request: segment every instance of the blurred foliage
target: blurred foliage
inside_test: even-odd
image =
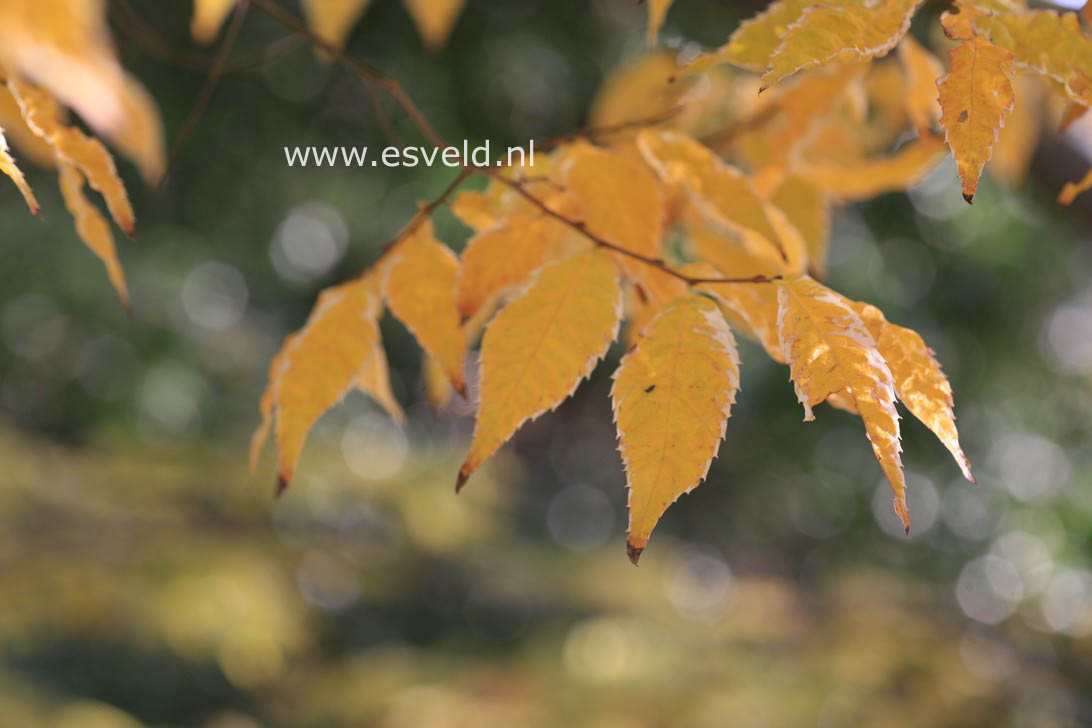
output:
[[[255,13],[247,22],[229,72],[160,191],[144,188],[132,167],[122,167],[139,217],[136,238],[121,244],[136,311],[129,320],[63,214],[31,220],[16,193],[0,195],[0,418],[0,725],[110,728],[137,726],[699,726],[1077,726],[1092,721],[1092,262],[1082,210],[1059,213],[1035,178],[1013,191],[985,181],[972,208],[961,202],[954,167],[946,164],[908,195],[891,195],[839,215],[831,248],[830,283],[850,297],[882,305],[890,320],[920,330],[952,378],[961,433],[980,486],[964,484],[925,427],[904,418],[914,533],[904,539],[858,422],[827,407],[805,426],[783,370],[752,345],[742,348],[742,391],[707,486],[679,501],[660,526],[661,547],[634,570],[623,556],[624,491],[602,371],[550,420],[533,423],[458,499],[449,492],[470,423],[460,402],[438,415],[427,409],[417,350],[396,323],[383,322],[397,393],[408,406],[410,425],[400,432],[356,395],[321,421],[294,488],[279,502],[270,498],[271,471],[246,479],[245,451],[269,357],[285,333],[299,327],[318,289],[355,273],[452,173],[445,169],[285,169],[283,145],[386,144],[369,97],[355,78],[316,59],[307,44]],[[379,0],[350,38],[349,50],[399,77],[447,137],[515,144],[578,127],[605,72],[643,49],[644,10],[629,1],[470,3],[442,55],[424,53],[399,2]],[[119,0],[112,16],[125,61],[157,97],[173,139],[205,77],[186,35],[190,4]],[[716,45],[755,4],[679,0],[664,29],[666,42]],[[45,209],[61,209],[49,175],[28,171]],[[1053,177],[1061,161],[1053,138],[1039,152],[1037,176]],[[468,231],[442,215],[438,233],[456,247]],[[413,130],[391,109],[395,134],[416,144]]]

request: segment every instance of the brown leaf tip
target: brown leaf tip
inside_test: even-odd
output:
[[[963,193],[963,197],[968,204],[973,204],[974,197],[974,193]]]
[[[290,480],[283,475],[278,475],[275,486],[275,496],[279,498],[287,488]]]
[[[455,485],[455,492],[458,494],[465,485],[469,478],[470,474],[464,467],[458,473]]]
[[[644,549],[644,546],[638,546],[631,542],[627,542],[627,554],[629,559],[634,566],[639,566],[639,561]]]

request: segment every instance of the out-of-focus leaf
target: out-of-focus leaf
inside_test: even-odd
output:
[[[426,48],[432,51],[437,51],[443,48],[467,0],[403,0],[405,6],[411,17]]]
[[[883,193],[905,189],[919,181],[939,162],[944,150],[944,142],[936,136],[928,136],[910,143],[890,156],[864,159],[859,162],[845,165],[824,163],[804,164],[800,173],[830,196],[845,201],[855,201],[870,198]]]
[[[415,230],[399,242],[387,266],[384,293],[391,312],[412,332],[423,349],[440,362],[456,390],[463,391],[465,387],[463,369],[467,346],[456,306],[456,291],[459,263],[453,251],[435,238],[430,218],[420,220]]]
[[[0,126],[0,173],[10,178],[19,190],[32,214],[39,215],[39,206],[35,197],[23,174],[10,154],[3,128]]]

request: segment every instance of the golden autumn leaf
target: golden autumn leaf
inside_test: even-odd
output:
[[[888,192],[906,189],[920,181],[940,161],[944,148],[944,142],[935,136],[928,136],[909,143],[891,155],[864,159],[851,164],[821,163],[808,163],[801,165],[800,174],[831,197],[844,201],[854,201],[866,199]]]
[[[641,127],[623,128],[642,120],[655,120],[658,125],[673,125],[701,112],[701,104],[691,95],[696,83],[692,78],[676,78],[677,68],[674,55],[664,50],[639,56],[618,68],[606,78],[593,101],[589,114],[589,124],[592,129],[607,129],[615,132],[604,138],[604,142],[611,145],[630,142]]]
[[[933,121],[940,119],[941,113],[938,95],[937,82],[943,73],[943,68],[938,59],[907,34],[898,45],[899,58],[906,75],[906,87],[905,108],[919,136],[925,136],[931,128]]]
[[[730,63],[746,70],[762,74],[769,66],[770,58],[781,44],[786,30],[798,20],[806,9],[816,5],[816,0],[776,0],[756,16],[741,23],[725,45],[716,51],[699,56],[686,67],[688,71],[697,72],[722,63]],[[852,4],[854,0],[826,0],[823,5],[833,7],[839,7]]]
[[[369,6],[371,0],[301,0],[302,9],[309,25],[315,34],[337,48],[343,46],[353,27]]]
[[[278,457],[278,492],[291,482],[308,432],[321,415],[345,396],[359,381],[363,368],[374,363],[373,357],[379,341],[377,318],[381,303],[374,279],[363,277],[325,290],[320,295],[304,327],[286,339],[271,368],[270,377],[271,395],[263,400],[263,420],[268,412],[273,415]],[[251,451],[261,448],[261,440],[256,438]]]
[[[1028,74],[1020,74],[1013,79],[1015,96],[1020,102],[1015,104],[999,134],[990,163],[990,171],[993,177],[1011,188],[1019,185],[1026,177],[1040,137],[1042,125],[1041,112],[1047,102],[1046,91],[1040,79]]]
[[[712,294],[729,320],[746,334],[760,343],[772,360],[785,364],[784,354],[781,348],[778,327],[779,306],[777,288],[773,283],[751,284],[726,284],[704,283],[699,288]]]
[[[735,141],[733,147],[751,169],[756,170],[754,182],[761,193],[768,194],[779,184],[797,160],[802,150],[814,141],[822,131],[842,126],[834,123],[837,112],[849,96],[865,70],[864,64],[830,66],[804,75],[763,94],[763,98],[769,98],[769,106],[760,108],[753,113],[759,118],[768,115],[770,121],[742,134]]]
[[[135,224],[135,216],[125,188],[118,174],[112,158],[100,141],[86,135],[77,128],[65,125],[59,121],[60,111],[55,102],[42,89],[14,80],[9,80],[8,87],[19,106],[27,126],[53,149],[59,161],[78,168],[92,188],[102,195],[114,220],[126,234],[132,235]]]
[[[887,363],[893,378],[896,395],[916,417],[932,431],[951,453],[964,476],[971,482],[975,482],[969,462],[960,445],[953,410],[953,400],[951,387],[931,349],[915,331],[888,322],[880,310],[871,305],[857,303],[854,307],[875,341],[877,349]]]
[[[667,13],[674,1],[675,0],[646,0],[648,12],[648,18],[646,38],[646,43],[649,48],[655,47],[659,32],[666,18]]]
[[[262,449],[272,429],[275,415],[274,406],[276,381],[279,377],[283,363],[288,354],[293,348],[293,342],[296,332],[286,336],[280,348],[271,361],[268,370],[267,382],[259,401],[260,423],[251,437],[249,449],[249,471],[252,476],[256,473]]]
[[[18,104],[5,84],[0,84],[0,125],[10,144],[16,151],[19,159],[51,170],[55,166],[54,151],[46,142],[27,126]]]
[[[466,0],[402,0],[409,13],[426,48],[433,51],[438,51],[444,46],[462,10]]]
[[[583,223],[588,231],[617,246],[648,257],[659,257],[665,212],[664,196],[654,175],[638,161],[622,153],[581,144],[569,153],[562,172],[564,186],[582,203],[584,212]]]
[[[111,282],[124,306],[130,309],[130,301],[124,274],[118,258],[113,236],[110,231],[109,224],[99,211],[84,195],[85,178],[80,169],[62,158],[58,157],[58,171],[61,190],[66,207],[74,219],[77,234],[85,244],[104,264]]]
[[[236,4],[236,0],[194,0],[194,9],[190,27],[191,34],[195,41],[202,44],[208,44],[214,40],[227,16]]]
[[[1080,194],[1092,187],[1092,170],[1089,170],[1082,179],[1076,182],[1066,182],[1058,196],[1057,200],[1060,205],[1069,206],[1075,199]]]
[[[757,235],[786,256],[781,238],[769,217],[761,199],[745,175],[722,161],[711,150],[685,135],[668,131],[645,131],[638,136],[638,145],[647,160],[666,183],[686,189],[693,204],[706,216],[720,225],[743,234]]]
[[[471,237],[461,255],[456,287],[457,312],[463,317],[472,316],[499,294],[526,281],[534,271],[546,262],[561,256],[566,250],[573,236],[572,230],[559,221],[537,210],[519,210],[493,226]],[[557,206],[565,211],[563,202]]]
[[[945,13],[941,20],[949,37],[963,42],[949,53],[949,72],[937,83],[943,115],[940,121],[958,168],[964,198],[971,204],[984,165],[989,160],[1000,130],[1013,107],[1015,100],[1012,84],[1012,53],[991,43],[973,30],[972,23],[975,10],[964,3],[958,13]]]
[[[805,275],[777,282],[779,309],[779,329],[781,346],[799,400],[805,411],[805,421],[814,420],[812,408],[837,392],[847,391],[863,422],[874,453],[893,490],[895,510],[908,532],[910,524],[905,495],[905,478],[902,470],[899,419],[895,406],[895,393],[893,375],[863,321],[848,300]]]
[[[32,214],[39,215],[39,206],[30,187],[23,174],[10,154],[3,128],[0,126],[0,173],[9,177],[19,190]]]
[[[442,410],[452,401],[454,390],[441,365],[432,357],[426,354],[423,360],[422,371],[428,403],[436,410]]]
[[[804,239],[810,268],[819,276],[825,276],[831,224],[830,205],[827,196],[819,185],[798,174],[787,176],[776,190],[769,201],[784,214]]]
[[[785,31],[780,44],[769,60],[769,68],[762,77],[763,87],[767,88],[800,71],[833,62],[852,63],[886,55],[903,38],[910,26],[911,19],[923,0],[880,0],[872,6],[813,4]]]
[[[370,397],[386,411],[397,424],[404,424],[406,417],[401,405],[395,397],[391,387],[388,361],[381,342],[377,336],[376,343],[371,354],[365,361],[356,378],[356,385],[359,390]]]
[[[138,165],[147,179],[157,181],[165,169],[165,155],[161,125],[155,106],[143,88],[124,72],[109,41],[102,3],[98,0],[5,0],[0,6],[0,75],[11,81],[30,79],[62,103],[74,109],[98,133],[109,140]]]
[[[463,369],[467,347],[456,306],[456,288],[460,265],[454,253],[434,236],[431,219],[420,219],[413,231],[398,243],[387,266],[384,293],[391,313],[411,331],[423,349],[439,361],[456,390],[462,392],[465,388]]]
[[[609,150],[581,144],[569,150],[562,168],[562,183],[575,197],[583,212],[583,225],[588,232],[618,247],[651,259],[660,259],[662,238],[666,213],[665,196],[655,176],[640,160],[622,150]],[[615,252],[616,261],[630,279],[637,281],[645,290],[658,299],[665,300],[678,293],[677,283],[649,264]]]
[[[715,303],[704,297],[693,295],[673,300],[656,315],[641,334],[635,348],[624,357],[615,373],[611,393],[620,451],[625,465],[629,495],[629,523],[626,546],[632,563],[636,564],[658,519],[673,502],[703,481],[718,449],[739,383],[739,363],[734,339]]]
[[[1059,83],[1071,100],[1086,107],[1092,106],[1092,42],[1083,34],[1076,13],[1050,10],[1033,10],[1016,13],[1007,12],[979,13],[973,16],[975,30],[988,36],[993,43],[1011,53],[1013,63],[1019,68],[1035,72]]]
[[[622,294],[617,270],[611,259],[598,250],[590,250],[565,261],[543,268],[527,292],[500,311],[485,331],[480,354],[479,406],[471,446],[457,478],[457,489],[526,422],[560,405],[592,370],[617,335],[622,313]]]

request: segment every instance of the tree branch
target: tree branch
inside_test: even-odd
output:
[[[613,243],[586,229],[584,221],[572,219],[551,209],[540,199],[527,190],[522,182],[509,179],[492,166],[466,164],[465,159],[462,169],[440,196],[423,207],[415,218],[396,237],[381,248],[380,257],[364,271],[369,271],[401,240],[415,231],[419,225],[450,197],[462,182],[474,173],[481,173],[511,188],[547,215],[570,227],[600,248],[608,249],[636,260],[692,285],[703,283],[769,283],[782,277],[761,275],[735,278],[705,278],[688,276],[670,267],[664,260],[640,254]],[[327,52],[334,60],[356,74],[366,84],[371,81],[384,90],[403,110],[425,138],[438,148],[450,147],[408,96],[398,81],[379,70],[351,56],[316,34],[302,22],[282,9],[271,0],[242,0],[250,3],[287,28],[306,37],[316,46]],[[599,129],[598,134],[611,133],[661,121],[677,113],[676,107],[666,117],[662,114],[649,120],[636,120]]]

